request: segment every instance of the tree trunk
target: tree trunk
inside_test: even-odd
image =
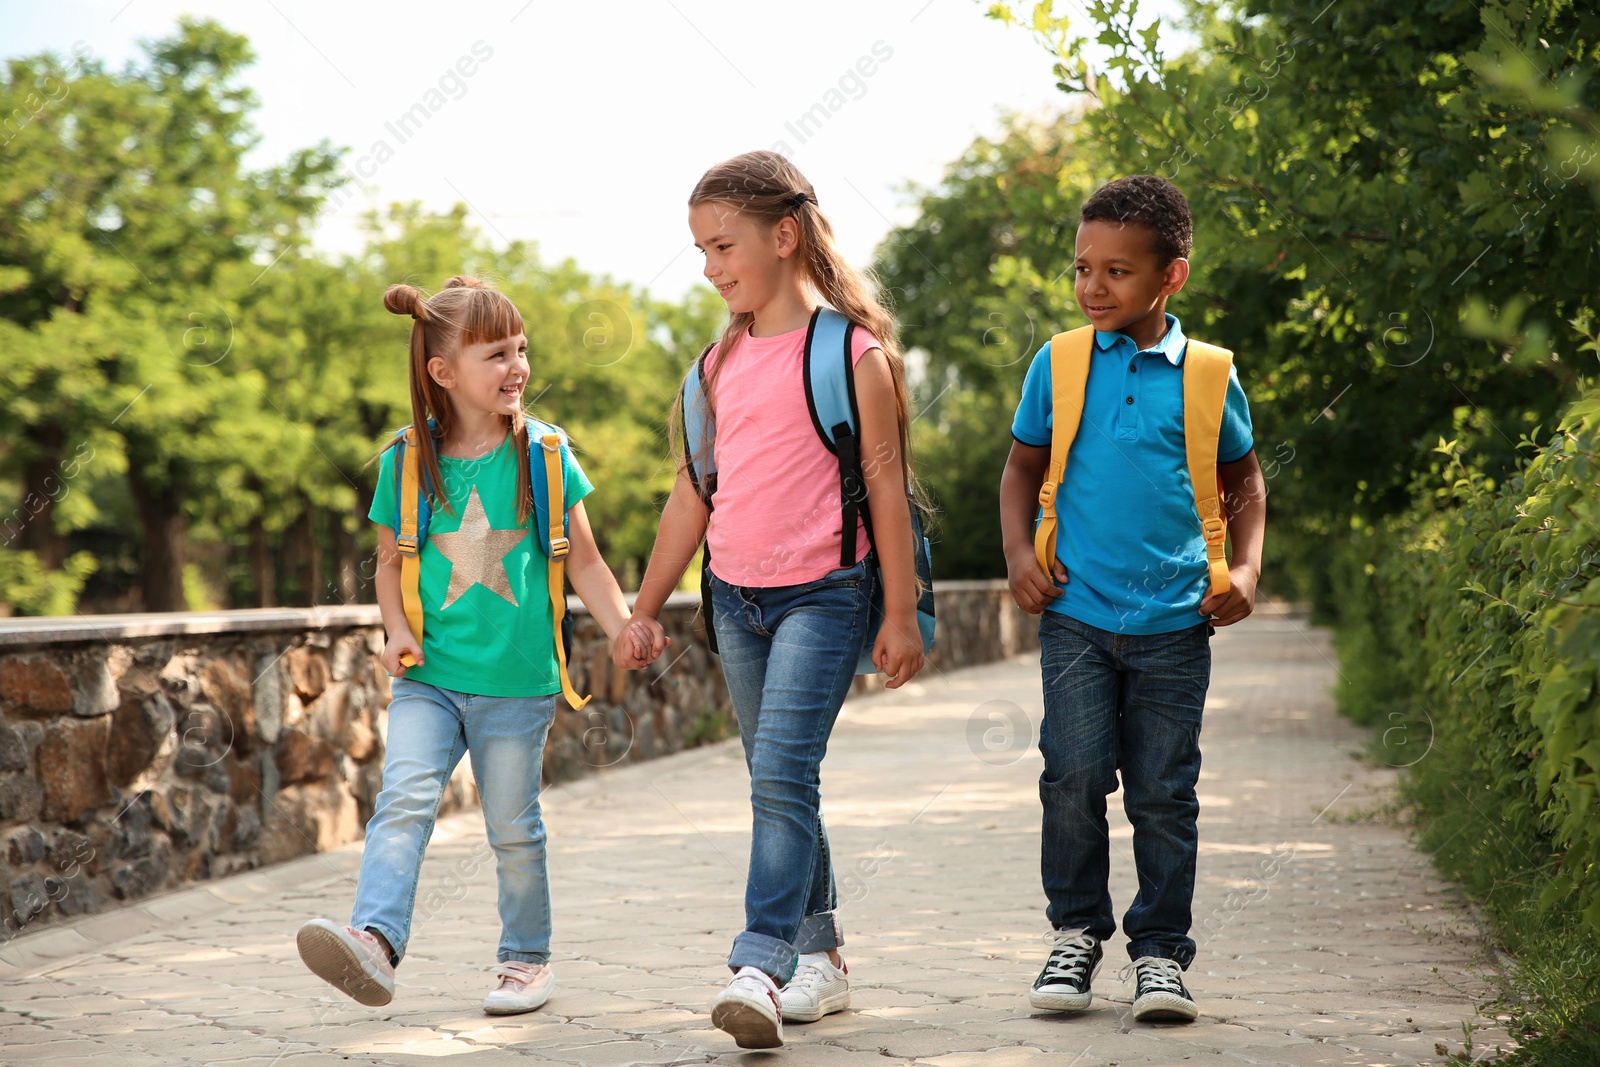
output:
[[[312,508],[307,504],[293,522],[284,530],[281,542],[279,600],[283,605],[306,606],[314,602],[311,584],[312,558],[315,552],[311,534]]]
[[[324,511],[308,504],[305,512],[306,530],[306,544],[309,554],[308,605],[313,606],[327,602],[328,598],[323,569],[324,539],[317,534],[318,518],[326,517]]]
[[[275,572],[272,553],[261,518],[258,514],[250,523],[250,572],[257,607],[272,607],[276,605]]]
[[[183,586],[187,521],[182,509],[183,493],[170,486],[157,487],[153,485],[130,447],[128,475],[144,535],[141,580],[143,610],[157,612],[187,610],[187,604]]]
[[[347,518],[341,515],[329,514],[337,570],[336,581],[336,598],[341,603],[348,604],[357,603],[361,592],[359,547],[357,537]]]
[[[67,557],[67,539],[56,531],[54,521],[55,506],[72,491],[63,467],[64,428],[53,424],[30,429],[27,434],[37,454],[22,465],[22,501],[5,530],[6,540],[16,549],[35,552],[42,567],[47,571],[58,570]],[[76,474],[81,463],[73,468]]]

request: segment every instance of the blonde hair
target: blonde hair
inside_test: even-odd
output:
[[[438,441],[449,437],[456,421],[447,390],[436,382],[426,367],[433,357],[453,359],[464,346],[512,337],[524,331],[523,317],[508,297],[473,276],[450,277],[442,290],[430,298],[420,289],[405,283],[391,285],[384,295],[384,306],[389,312],[414,318],[409,344],[409,380],[412,415],[421,464],[423,489],[433,507],[449,510],[448,495],[441,491],[442,477],[438,456]],[[531,474],[528,468],[529,442],[525,412],[504,416],[518,455],[518,522],[527,523],[533,513]],[[385,445],[380,457],[399,441],[399,437]]]
[[[920,486],[915,479],[910,452],[909,397],[903,357],[898,347],[894,317],[873,295],[867,277],[850,265],[839,252],[831,225],[820,210],[813,186],[790,161],[778,153],[762,150],[739,155],[708,169],[695,186],[687,203],[691,208],[708,203],[722,203],[770,230],[786,217],[794,217],[798,230],[798,260],[805,280],[824,301],[856,325],[867,328],[877,340],[890,366],[897,411],[900,462],[906,485],[920,509],[929,510]],[[704,392],[707,408],[714,413],[715,381],[732,350],[755,319],[751,312],[732,313],[720,339],[720,357],[709,372]],[[681,468],[690,458],[676,411],[674,423]]]

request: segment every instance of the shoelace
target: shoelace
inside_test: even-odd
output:
[[[830,980],[821,967],[813,964],[804,964],[797,972],[796,977],[799,981],[800,987],[809,992],[813,992]]]
[[[1055,945],[1044,969],[1044,978],[1049,979],[1076,979],[1090,965],[1094,948],[1096,943],[1093,937],[1081,931],[1054,931],[1048,937]]]
[[[498,988],[504,989],[508,986],[515,986],[514,991],[519,992],[531,982],[538,970],[536,966],[519,961],[512,960],[501,963],[497,968],[495,973],[501,980]]]
[[[1136,989],[1136,993],[1149,992],[1167,992],[1183,996],[1185,992],[1181,979],[1182,969],[1176,961],[1159,957],[1144,957],[1129,964],[1119,972],[1119,978],[1125,982],[1130,975],[1135,975],[1143,989]]]

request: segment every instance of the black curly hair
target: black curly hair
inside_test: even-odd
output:
[[[1178,258],[1188,258],[1192,251],[1193,238],[1192,217],[1186,198],[1172,183],[1158,176],[1143,174],[1115,179],[1095,191],[1084,204],[1080,214],[1080,222],[1101,221],[1141,225],[1151,230],[1155,250],[1165,266]]]

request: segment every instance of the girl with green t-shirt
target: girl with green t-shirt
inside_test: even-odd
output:
[[[470,753],[490,843],[496,856],[502,928],[494,986],[482,1005],[488,1014],[510,1014],[538,1009],[551,994],[551,911],[539,794],[541,755],[561,687],[546,561],[535,530],[524,392],[530,373],[522,318],[508,297],[472,278],[455,277],[431,299],[410,285],[393,285],[384,296],[388,311],[412,316],[409,369],[413,425],[434,430],[416,433],[421,484],[430,487],[431,522],[417,562],[424,640],[417,640],[405,614],[396,539],[396,472],[386,449],[370,517],[379,527],[377,594],[388,638],[381,660],[393,678],[382,792],[371,817],[350,926],[316,918],[300,928],[297,947],[309,969],[365,1005],[384,1005],[393,997],[394,970],[405,954],[422,860],[443,791],[463,754]],[[566,565],[574,588],[613,642],[659,654],[667,639],[652,619],[630,622],[623,594],[596,546],[582,501],[593,488],[567,447],[562,448],[569,545]]]

